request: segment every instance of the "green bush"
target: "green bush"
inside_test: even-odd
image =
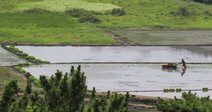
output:
[[[15,69],[21,73],[26,73],[26,71],[19,66],[16,66]]]
[[[202,88],[203,93],[204,92],[208,92],[208,88],[204,87],[206,88]]]
[[[163,89],[163,92],[169,92],[169,89]]]
[[[122,8],[114,8],[111,12],[112,15],[122,16],[127,14],[126,13],[124,9]]]
[[[46,63],[49,64],[51,62],[47,61],[42,61],[42,63]]]
[[[24,52],[19,50],[18,53],[22,53]]]
[[[19,72],[22,73],[26,73],[26,71],[24,69],[20,69]]]
[[[176,88],[176,92],[181,92],[183,90],[180,88]]]
[[[8,47],[11,49],[14,49],[15,47],[16,46],[12,45]]]
[[[28,56],[29,59],[34,60],[35,60],[35,57],[33,56]]]
[[[26,53],[21,53],[20,55],[24,56],[28,56],[28,54]]]
[[[64,12],[68,15],[70,15],[70,16],[79,18],[79,22],[83,23],[84,22],[97,23],[101,23],[101,21],[96,17],[94,15],[91,11],[89,11],[82,9],[70,9],[72,10],[67,10]]]
[[[13,48],[14,51],[19,52],[19,49],[17,48]]]
[[[170,92],[174,92],[176,90],[174,89],[169,89]]]
[[[73,17],[77,17],[78,18],[89,13],[89,14],[93,14],[91,12],[83,9],[70,9],[72,10],[67,10],[64,12],[68,15],[69,15]]]
[[[163,112],[212,112],[212,107],[211,109],[212,103],[212,102],[209,97],[210,96],[206,97],[202,97],[200,98],[195,95],[197,94],[192,94],[190,90],[188,93],[184,92],[182,94],[182,98],[179,99],[175,97],[174,99],[164,100],[160,98],[157,99],[159,99],[156,104],[158,110],[162,111]]]
[[[35,59],[36,62],[41,63],[42,63],[42,60],[40,59]]]
[[[19,71],[21,68],[20,66],[16,66],[15,69]]]

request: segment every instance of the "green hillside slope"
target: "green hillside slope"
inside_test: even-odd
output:
[[[104,44],[111,45],[118,42],[107,35],[96,31],[96,29],[103,28],[110,28],[179,28],[207,28],[212,29],[212,5],[202,3],[194,2],[190,0],[6,0],[0,0],[0,42],[16,42],[24,44],[66,44],[89,45],[87,44],[97,45]],[[114,9],[118,8],[124,8],[125,15],[119,16],[113,13]],[[73,9],[84,9],[74,15],[72,14],[66,15],[65,11]],[[92,12],[86,12],[86,10],[90,11]]]

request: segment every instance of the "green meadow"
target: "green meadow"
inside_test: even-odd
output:
[[[98,28],[103,30],[108,29],[131,28],[148,28],[152,29],[159,28],[187,28],[210,29],[212,28],[212,5],[206,5],[208,4],[194,2],[190,0],[121,0],[55,0],[0,0],[0,42],[15,42],[23,44],[51,44],[86,45],[112,45],[118,42],[110,37],[110,36],[97,31]],[[83,9],[89,11],[96,12],[91,15],[82,16],[83,19],[91,19],[88,17],[97,18],[100,22],[96,23],[84,22],[80,22],[79,18],[66,15],[65,11],[73,9]],[[121,16],[111,14],[112,10],[116,8],[123,8],[126,14]],[[28,10],[33,10],[31,11],[26,12]],[[182,15],[185,13],[186,15]]]
[[[99,18],[102,18],[103,23],[97,25],[98,27],[107,28],[212,28],[212,5],[208,5],[203,3],[194,2],[190,0],[123,0],[83,0],[85,1],[96,2],[107,3],[111,3],[120,7],[124,8],[126,12],[126,15],[122,16],[103,15],[99,15]],[[175,12],[179,10],[179,7],[185,7],[190,14],[189,16],[183,16],[170,14],[171,12]]]

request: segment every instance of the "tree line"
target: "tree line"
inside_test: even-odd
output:
[[[194,0],[192,1],[199,2],[208,4],[212,4],[212,0]]]

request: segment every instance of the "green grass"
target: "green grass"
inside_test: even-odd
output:
[[[160,26],[168,28],[212,28],[212,16],[205,15],[204,12],[208,10],[211,14],[212,12],[212,5],[210,5],[188,1],[180,0],[123,0],[125,1],[119,0],[85,0],[83,1],[88,1],[106,3],[111,3],[120,7],[126,8],[125,9],[127,14],[123,16],[101,15],[99,15],[99,19],[100,17],[104,23],[97,25],[98,27],[109,28],[132,28],[130,27],[136,28],[147,27],[152,28],[156,28]],[[169,13],[172,11],[177,11],[179,7],[185,7],[190,11],[196,13],[192,15],[187,17],[178,16],[174,16]]]
[[[60,12],[64,13],[65,11],[66,10],[76,8],[81,9],[85,9],[90,11],[103,12],[103,13],[107,11],[109,11],[115,8],[120,8],[111,4],[100,3],[96,3],[86,2],[79,0],[45,0],[43,1],[36,2],[28,3],[30,2],[26,3],[22,3],[18,4],[14,10],[24,10],[34,8],[40,8],[55,12]]]
[[[93,25],[89,25],[85,23],[80,24],[76,19],[71,17],[64,14],[23,14],[7,13],[5,14],[0,14],[0,26],[1,26],[0,31],[0,41],[5,42],[11,42],[16,41],[14,42],[25,44],[78,44],[82,45],[91,44],[97,45],[102,44],[110,44],[115,43],[117,42],[108,36],[98,32],[94,31],[94,29]]]

